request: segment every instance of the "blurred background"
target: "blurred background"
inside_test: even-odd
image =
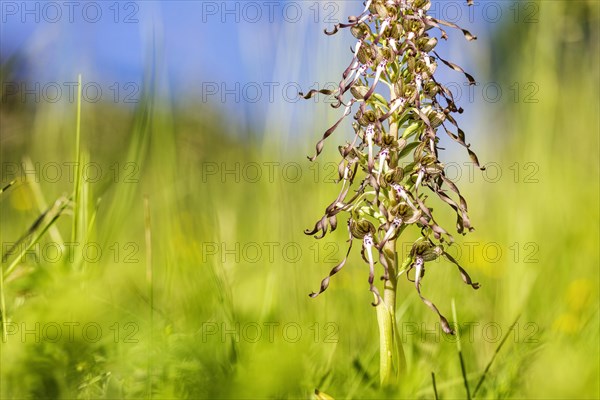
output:
[[[0,241],[2,245],[2,313],[4,328],[0,359],[1,398],[312,398],[315,388],[336,398],[433,398],[432,372],[442,398],[466,398],[455,338],[443,335],[436,316],[422,304],[410,282],[400,279],[397,322],[409,368],[398,391],[382,392],[378,389],[378,330],[365,268],[357,249],[325,293],[313,300],[307,296],[345,255],[345,225],[320,241],[305,235],[337,193],[337,146],[353,137],[349,122],[340,126],[315,164],[306,159],[323,133],[341,116],[328,97],[300,101],[297,92],[334,87],[350,60],[354,39],[347,30],[328,37],[322,31],[363,11],[361,1],[244,1],[0,2],[0,158],[2,187],[14,182],[0,197]],[[468,87],[462,75],[439,66],[440,78],[465,110],[459,121],[487,171],[477,171],[462,148],[443,138],[446,172],[467,198],[475,231],[463,237],[449,250],[483,287],[474,293],[447,262],[431,262],[422,289],[449,318],[454,303],[471,396],[488,366],[486,377],[475,393],[476,398],[599,398],[599,99],[599,2],[598,1],[482,1],[467,9],[466,2],[433,1],[431,15],[460,25],[479,37],[467,43],[458,30],[437,51],[475,76],[479,85]],[[442,226],[453,226],[453,215],[440,205],[435,208]],[[76,187],[78,196],[70,207],[60,208]],[[80,73],[82,86],[79,123],[77,85]],[[408,253],[412,232],[398,252]]]

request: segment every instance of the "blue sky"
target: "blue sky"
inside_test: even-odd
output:
[[[24,77],[35,82],[72,82],[80,72],[86,82],[97,82],[103,92],[103,99],[135,97],[137,92],[131,84],[140,85],[153,47],[160,67],[163,92],[176,99],[194,99],[215,104],[244,114],[242,121],[261,122],[257,116],[279,101],[286,104],[278,112],[290,112],[295,103],[291,99],[299,88],[310,88],[337,80],[351,56],[349,50],[355,41],[346,30],[328,38],[322,30],[362,10],[361,1],[305,1],[147,1],[1,2],[0,55],[5,58],[19,51],[25,58],[27,66]],[[490,23],[498,9],[485,8],[480,4],[469,12],[463,2],[434,2],[434,14],[450,19],[477,32],[481,42],[476,44],[457,39],[450,48],[443,42],[439,47],[440,52],[477,74],[481,59],[485,63],[485,42],[497,24]],[[502,22],[509,18],[509,3],[501,3]],[[448,70],[448,80],[462,83],[462,76]]]

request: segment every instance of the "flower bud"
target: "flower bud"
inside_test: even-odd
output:
[[[439,127],[445,120],[446,119],[446,115],[442,112],[434,110],[431,109],[431,106],[428,106],[421,110],[426,114],[430,121],[432,127],[435,128]]]
[[[372,61],[375,57],[376,54],[372,47],[366,44],[362,45],[358,52],[357,57],[359,61],[363,64],[367,64]]]
[[[389,13],[387,7],[382,3],[378,3],[378,2],[374,4],[374,7],[378,16],[381,20],[383,20],[389,16]]]
[[[367,111],[363,113],[358,116],[358,122],[361,126],[365,127],[371,124],[373,124],[377,121],[378,117],[377,113],[373,110],[367,110]]]
[[[370,234],[374,234],[376,231],[374,225],[369,221],[365,219],[361,219],[357,221],[353,219],[350,222],[350,232],[354,238],[360,239],[364,238],[365,235]]]
[[[354,98],[358,100],[360,100],[364,98],[369,89],[368,87],[363,85],[359,82],[358,82],[351,86],[350,91]]]
[[[403,179],[404,175],[404,171],[401,167],[397,167],[387,172],[384,176],[384,181],[389,185],[400,182]]]
[[[359,24],[351,27],[351,34],[356,38],[360,40],[366,38],[372,34],[370,27],[366,24],[365,23],[361,23]]]
[[[421,38],[417,41],[417,45],[420,50],[425,52],[429,52],[433,50],[436,46],[438,42],[438,41],[436,37],[424,37],[422,38]]]

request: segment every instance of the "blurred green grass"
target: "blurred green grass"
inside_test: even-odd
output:
[[[299,136],[278,134],[279,109],[274,108],[268,133],[242,140],[231,133],[226,117],[206,105],[174,109],[148,92],[134,111],[106,105],[83,106],[82,144],[109,175],[91,186],[84,204],[98,212],[87,238],[104,250],[100,259],[77,268],[67,261],[51,262],[30,256],[5,283],[8,321],[15,330],[1,346],[1,398],[149,398],[231,398],[310,398],[315,387],[337,398],[433,398],[430,374],[435,372],[438,390],[444,399],[465,397],[455,343],[440,332],[435,316],[421,303],[409,281],[400,280],[398,320],[410,369],[398,393],[382,393],[377,389],[378,335],[364,268],[357,252],[325,293],[314,300],[307,298],[345,250],[343,228],[319,242],[301,233],[317,219],[338,188],[326,179],[336,158],[331,145],[315,169],[304,159],[333,113],[320,110],[312,133]],[[491,44],[502,56],[487,78],[505,83],[534,81],[540,88],[538,104],[506,103],[476,140],[481,160],[499,163],[504,177],[494,184],[475,174],[474,183],[463,177],[459,182],[478,230],[459,240],[463,264],[483,286],[477,293],[462,284],[454,268],[441,262],[428,265],[423,291],[450,316],[450,299],[456,300],[471,391],[511,323],[520,314],[519,323],[496,358],[477,398],[599,398],[598,244],[599,240],[598,95],[598,5],[591,2],[542,2],[540,23],[521,32],[519,26],[502,30]],[[30,109],[2,104],[2,163],[19,163],[24,155],[41,164],[73,160],[75,108],[49,104]],[[1,243],[14,242],[40,213],[31,177],[1,196]],[[66,176],[55,184],[42,179],[38,186],[48,205],[73,188]],[[143,196],[149,198],[153,290],[150,294]],[[57,226],[64,239],[70,236],[71,214],[60,217]],[[489,245],[504,252],[497,262],[481,250]],[[249,168],[258,165],[263,175],[256,183]],[[438,207],[441,221],[451,226],[453,220]],[[62,337],[52,341],[56,323],[62,330]],[[238,165],[240,175],[221,173]],[[298,181],[292,177],[298,164],[302,175]],[[462,165],[462,154],[450,156]],[[473,257],[467,256],[468,246],[474,246]],[[48,234],[41,245],[54,242]]]

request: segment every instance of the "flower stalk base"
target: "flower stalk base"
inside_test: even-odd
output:
[[[380,382],[382,386],[390,386],[398,384],[406,369],[406,361],[401,342],[398,334],[395,316],[396,299],[397,289],[397,278],[396,274],[398,269],[397,256],[395,249],[395,241],[390,241],[386,246],[386,256],[390,270],[389,279],[385,281],[383,297],[382,301],[376,306],[377,318],[380,336]],[[390,258],[389,253],[393,254]]]

